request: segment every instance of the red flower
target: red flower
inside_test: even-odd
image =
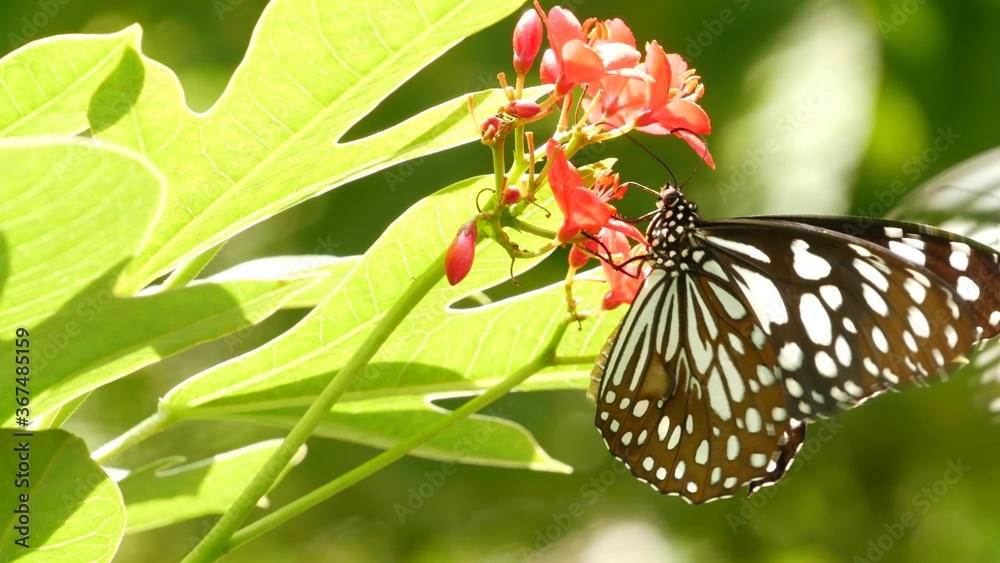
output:
[[[632,303],[645,277],[641,259],[626,263],[631,256],[631,248],[626,235],[616,230],[605,228],[600,233],[598,238],[610,253],[610,261],[602,261],[602,266],[605,276],[610,288],[602,300],[602,309],[607,310],[614,309],[624,303]]]
[[[573,13],[558,6],[553,7],[546,16],[536,0],[535,7],[545,22],[550,48],[543,55],[541,70],[542,83],[556,85],[556,95],[565,95],[577,84],[596,82],[606,75],[633,68],[640,58],[640,54],[635,48],[631,32],[619,19],[602,23],[591,33],[594,23],[590,20],[583,26]]]
[[[559,241],[564,242],[573,238],[582,231],[595,234],[608,223],[612,215],[612,210],[594,191],[587,189],[581,176],[566,157],[561,145],[553,139],[549,139],[547,149],[548,157],[551,164],[548,180],[557,203],[564,217],[557,234]]]
[[[527,10],[516,24],[513,36],[513,48],[514,52],[513,65],[517,74],[525,74],[531,67],[541,46],[543,32],[541,19],[535,10]]]
[[[637,120],[637,129],[647,133],[660,135],[673,134],[685,140],[714,169],[714,162],[706,147],[704,140],[698,136],[711,133],[710,120],[706,113],[697,103],[704,93],[704,85],[700,84],[700,79],[681,57],[676,54],[667,55],[655,40],[646,46],[645,70],[653,78],[653,82],[646,85],[646,105],[639,113]]]
[[[641,80],[634,75],[624,74],[610,75],[589,86],[587,93],[590,97],[595,96],[598,90],[602,90],[601,114],[595,112],[588,116],[591,122],[603,122],[610,128],[634,127],[640,131],[656,135],[673,134],[685,140],[714,169],[714,161],[700,135],[711,133],[710,119],[697,102],[705,91],[700,79],[679,55],[666,53],[655,40],[646,45],[646,59],[635,68],[649,79]]]
[[[445,258],[445,270],[448,281],[451,285],[455,285],[464,279],[470,271],[474,260],[476,241],[478,235],[475,219],[462,225],[447,250]]]

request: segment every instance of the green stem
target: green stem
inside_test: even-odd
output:
[[[496,200],[499,201],[503,196],[505,168],[504,142],[502,137],[492,148],[493,163],[496,192]]]
[[[520,220],[515,217],[511,217],[510,222],[510,226],[518,231],[525,232],[547,239],[556,239],[556,233],[552,231],[548,230]]]
[[[410,284],[347,362],[316,399],[302,417],[289,432],[282,444],[272,455],[239,497],[184,561],[190,563],[216,560],[223,553],[229,540],[266,492],[270,489],[295,454],[346,390],[354,377],[360,373],[393,332],[422,298],[427,295],[444,275],[444,253]]]
[[[110,442],[93,452],[92,459],[98,463],[104,465],[115,464],[120,456],[126,451],[137,444],[161,432],[175,423],[175,419],[165,412],[159,411],[144,420]]]
[[[187,285],[190,281],[194,280],[197,276],[204,268],[217,254],[226,242],[222,242],[198,255],[184,263],[170,274],[160,287],[159,291],[163,291]]]
[[[506,394],[533,374],[555,362],[556,349],[569,323],[563,321],[557,327],[544,349],[527,364],[484,393],[467,402],[445,417],[428,426],[363,464],[336,479],[236,532],[225,546],[224,554],[237,548],[335,495],[398,460],[453,425],[482,409]]]

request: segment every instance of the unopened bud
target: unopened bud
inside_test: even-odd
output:
[[[523,119],[534,117],[540,112],[540,107],[535,101],[520,99],[511,101],[503,108],[506,113],[515,117]]]
[[[524,13],[516,25],[513,36],[513,64],[515,71],[519,74],[524,74],[531,68],[541,46],[543,35],[542,22],[536,10],[529,10]]]
[[[590,257],[580,249],[577,245],[573,245],[570,250],[568,258],[569,264],[574,268],[578,269],[583,267],[589,261]]]
[[[451,285],[456,285],[466,277],[470,271],[474,260],[476,241],[478,234],[475,219],[462,225],[446,252],[445,261],[445,270],[447,279]]]
[[[515,204],[519,202],[522,196],[520,191],[517,187],[509,186],[504,189],[503,196],[503,200],[507,205],[511,205]]]

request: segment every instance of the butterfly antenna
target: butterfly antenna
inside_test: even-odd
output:
[[[666,170],[671,178],[672,186],[678,186],[676,177],[668,165],[663,160],[630,134],[624,136],[637,145],[641,149],[663,166]]]
[[[701,157],[682,185],[678,186],[679,189],[683,189],[692,178],[698,171],[705,160],[705,157],[709,154],[708,143],[704,136],[693,132],[685,128],[680,127],[671,130],[671,133],[682,132],[696,137],[701,140],[704,146],[703,151],[698,155]]]

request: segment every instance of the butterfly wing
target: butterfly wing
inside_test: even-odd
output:
[[[752,488],[769,484],[780,478],[802,440],[804,428],[795,426],[787,411],[778,376],[774,371],[776,357],[747,303],[727,288],[734,283],[722,272],[700,274],[692,270],[672,272],[654,268],[595,366],[591,395],[597,403],[597,424],[611,453],[626,464],[635,476],[663,493],[680,495],[693,504],[730,496],[742,486],[750,484]]]
[[[810,225],[860,238],[887,249],[907,260],[932,272],[966,302],[984,341],[1000,334],[1000,266],[996,249],[964,236],[928,226],[892,220],[842,216],[789,216],[775,218]]]
[[[749,218],[704,223],[696,233],[696,243],[716,251],[721,264],[735,273],[737,283],[755,311],[776,353],[790,413],[795,418],[812,419],[851,407],[881,392],[945,376],[954,361],[961,358],[979,339],[976,328],[978,316],[958,286],[949,284],[928,268],[900,255],[895,245],[882,246],[872,241],[807,223],[796,218]]]

